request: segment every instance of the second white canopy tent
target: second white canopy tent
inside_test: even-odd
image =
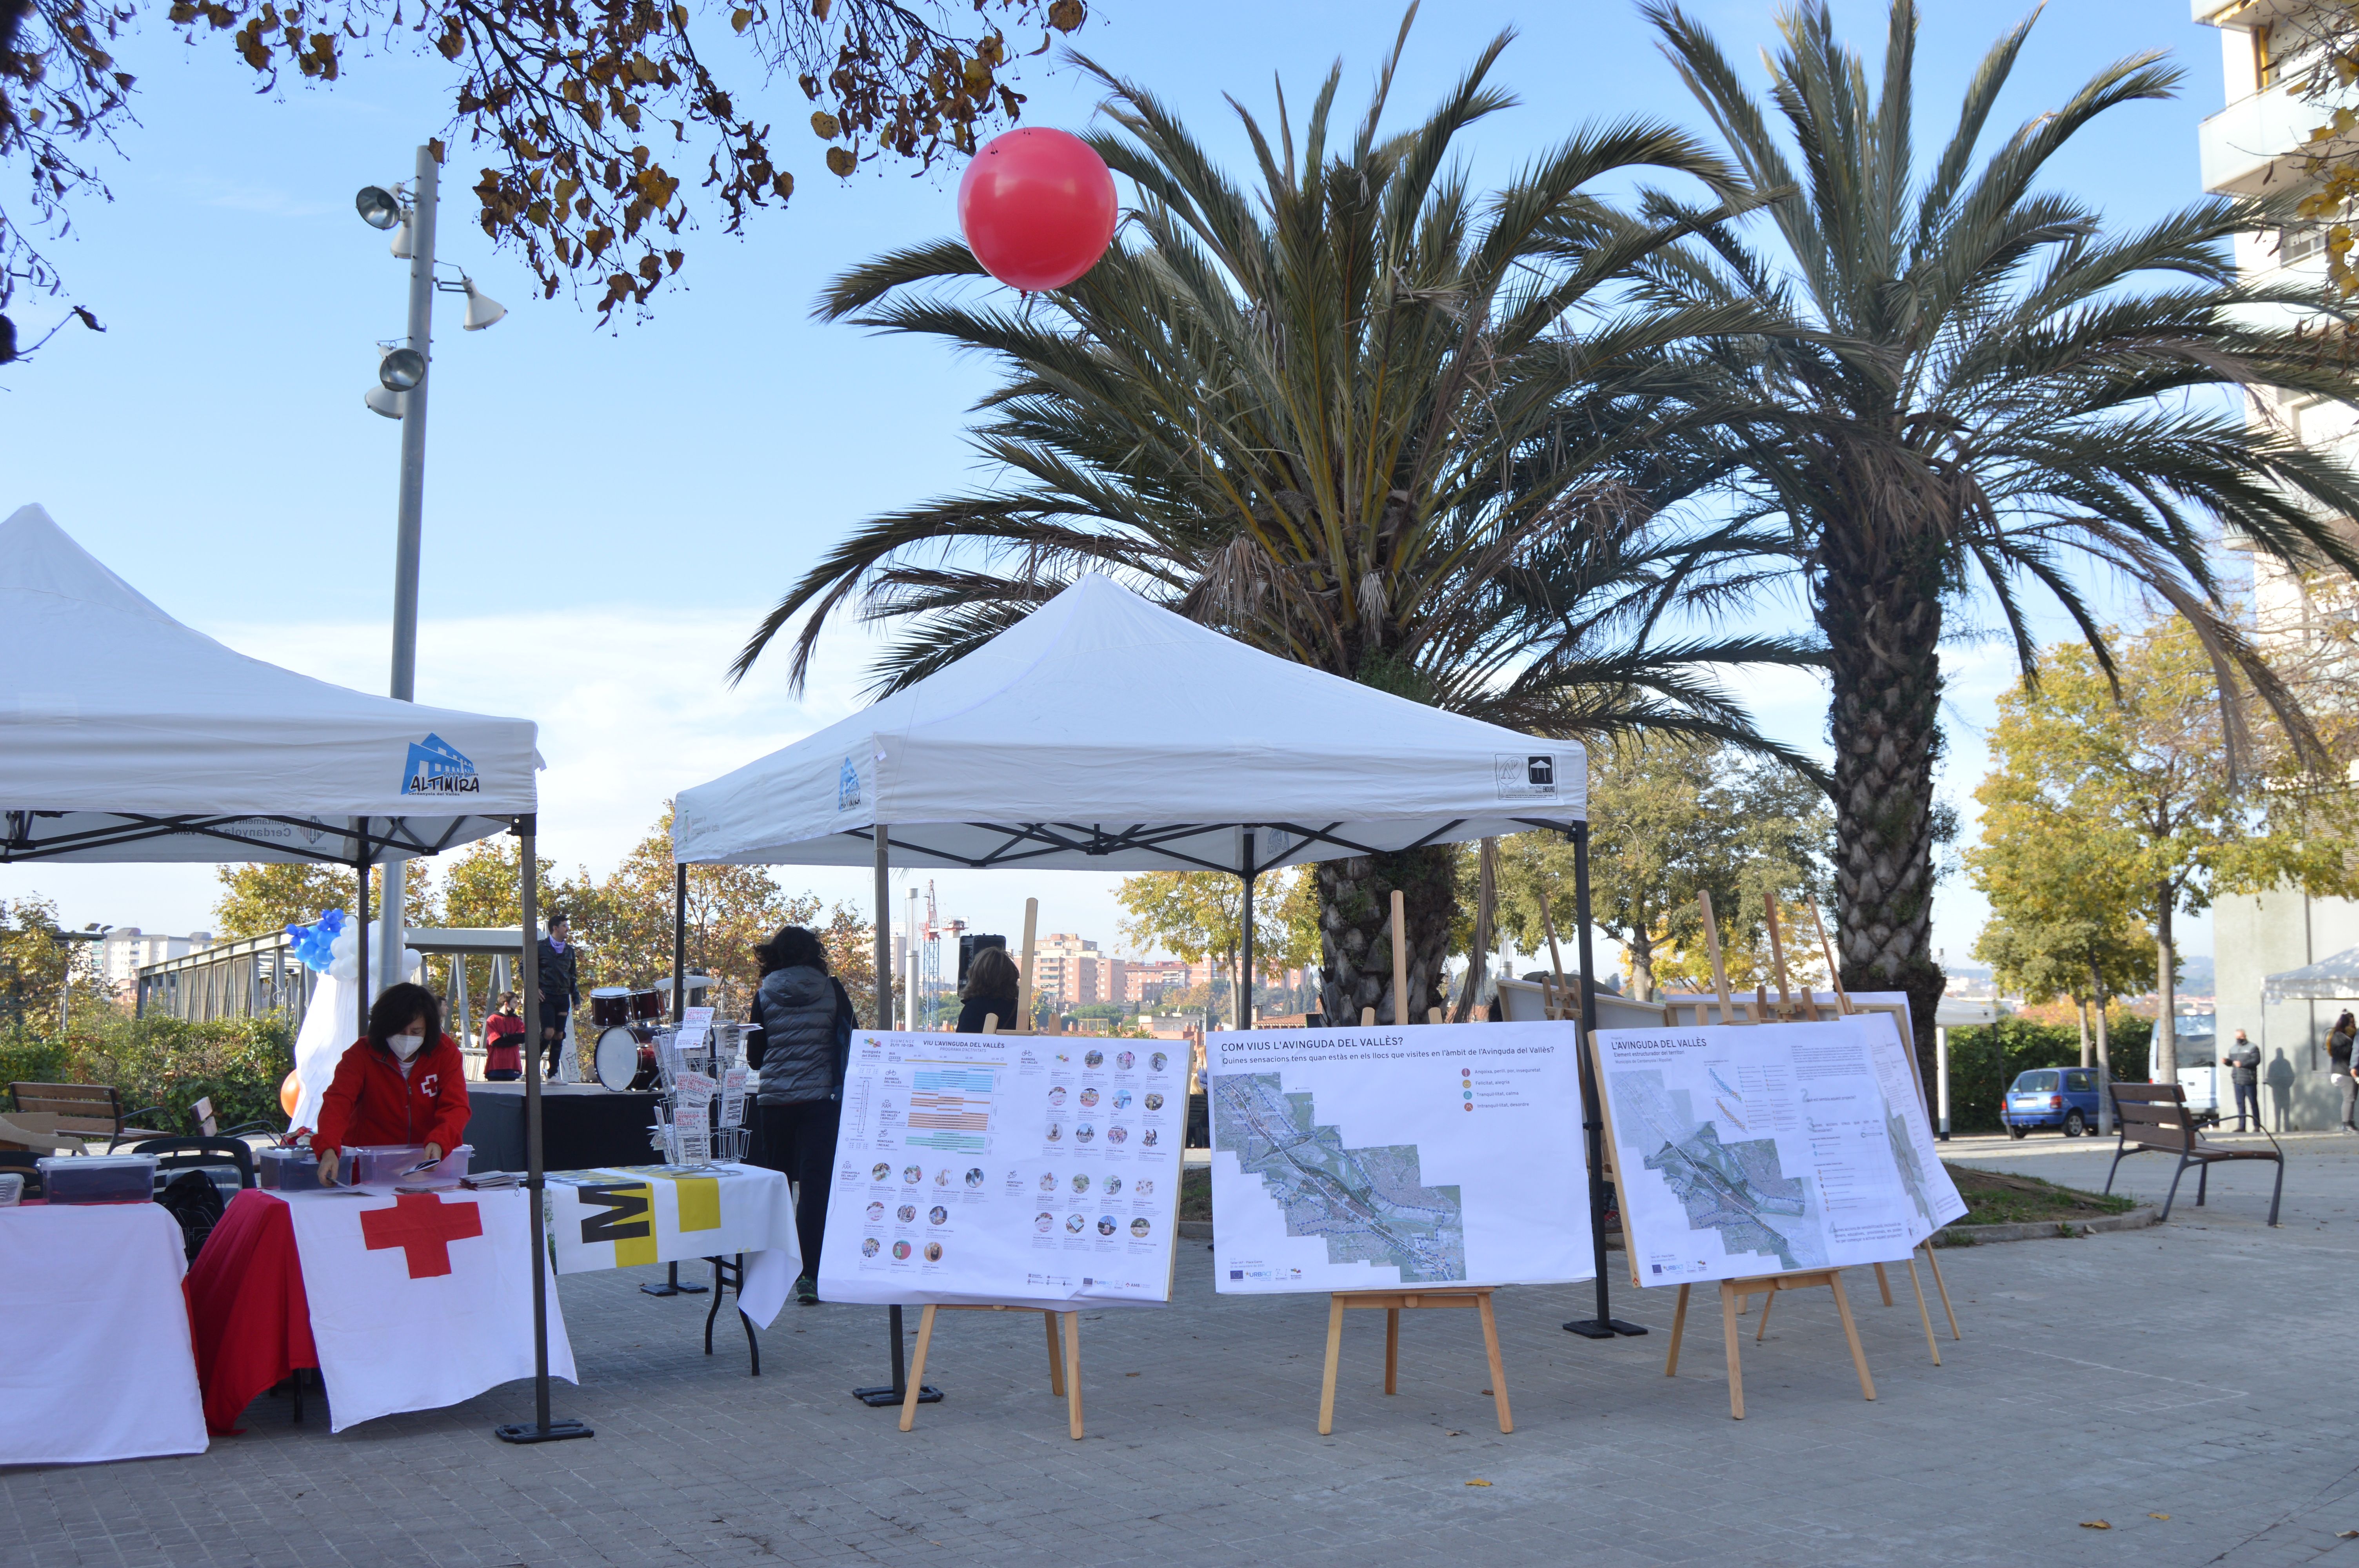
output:
[[[1391,695],[1257,650],[1140,599],[1103,576],[1088,575],[976,651],[848,719],[677,796],[673,837],[682,893],[688,864],[875,865],[877,880],[877,973],[889,975],[887,861],[916,867],[1218,871],[1245,879],[1281,866],[1547,828],[1585,839],[1585,753],[1576,741],[1535,738]],[[1152,694],[1153,700],[1077,705],[1081,690]],[[1586,875],[1580,879],[1582,965],[1587,970]]]

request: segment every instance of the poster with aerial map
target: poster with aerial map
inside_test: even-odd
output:
[[[1579,1281],[1593,1276],[1575,1025],[1537,1022],[1212,1033],[1207,1040],[1206,1089],[1210,1106],[1216,1290],[1229,1293],[1346,1291],[1463,1283],[1495,1285]]]
[[[1921,1174],[1914,1188],[1895,1154],[1909,1141],[1896,1128],[1872,1048],[1871,1020],[1845,1018],[1821,1022],[1598,1032],[1597,1054],[1631,1266],[1639,1283],[1651,1286],[1903,1260],[1928,1231]]]
[[[1143,1304],[1169,1302],[1187,1101],[1188,1049],[1180,1043],[1073,1035],[968,1035],[854,1031],[848,1063],[818,1284],[823,1301],[875,1303]]]

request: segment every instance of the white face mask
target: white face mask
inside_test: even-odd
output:
[[[387,1044],[401,1061],[408,1062],[421,1049],[425,1042],[422,1032],[394,1035],[388,1039]]]

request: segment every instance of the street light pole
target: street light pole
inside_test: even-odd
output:
[[[390,693],[397,700],[414,701],[418,611],[428,397],[433,381],[430,373],[402,395],[401,435]],[[430,362],[439,165],[430,146],[417,149],[409,231],[411,244],[407,347]],[[401,915],[405,906],[406,861],[389,858],[382,868],[378,972],[389,985],[400,978],[403,940]]]

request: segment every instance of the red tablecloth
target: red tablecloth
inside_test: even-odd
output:
[[[253,1400],[299,1368],[319,1366],[295,1238],[286,1202],[271,1194],[249,1189],[239,1193],[208,1238],[186,1280],[196,1359],[207,1429],[215,1435],[234,1433],[234,1422]]]

